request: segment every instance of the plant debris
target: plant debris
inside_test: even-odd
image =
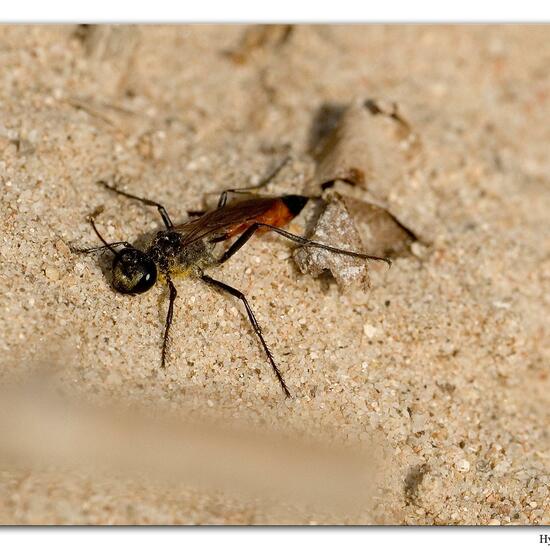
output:
[[[334,254],[318,248],[300,247],[294,251],[294,259],[302,273],[307,273],[315,277],[327,272],[333,276],[341,290],[353,287],[368,289],[370,285],[368,262],[362,259]],[[310,239],[346,249],[363,251],[364,247],[352,217],[349,212],[344,201],[339,196],[332,196],[315,223],[314,229],[309,236]]]
[[[417,169],[422,159],[420,138],[406,118],[400,112],[396,103],[369,99],[354,102],[346,108],[340,110],[338,121],[331,123],[332,129],[324,135],[312,153],[317,163],[313,180],[316,189],[333,189],[346,196],[353,195],[354,199],[348,204],[356,221],[369,229],[362,232],[369,242],[369,250],[387,249],[392,256],[408,250],[410,242],[419,239],[429,243],[432,239],[422,220],[424,212],[433,201],[422,199],[431,192],[426,187],[416,185]],[[360,216],[367,216],[365,221]]]

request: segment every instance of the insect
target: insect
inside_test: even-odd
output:
[[[255,233],[272,231],[302,246],[321,248],[330,252],[368,260],[384,261],[391,266],[390,259],[338,248],[291,233],[282,228],[301,212],[310,197],[299,195],[287,195],[276,197],[253,195],[254,191],[267,185],[279,172],[289,159],[285,160],[256,186],[239,189],[229,189],[222,192],[216,208],[205,212],[187,212],[192,218],[183,224],[174,225],[165,207],[160,203],[128,193],[102,181],[97,182],[107,189],[125,197],[157,208],[165,227],[156,233],[144,251],[125,241],[107,243],[97,228],[94,214],[88,217],[93,229],[103,245],[75,251],[82,253],[91,253],[105,251],[112,253],[112,285],[118,293],[133,295],[141,294],[152,288],[161,279],[169,288],[169,301],[164,330],[161,358],[161,369],[166,367],[170,330],[174,315],[174,306],[178,293],[173,281],[177,276],[192,276],[202,281],[207,285],[240,300],[286,397],[291,395],[273,355],[266,342],[261,328],[247,299],[241,291],[210,276],[206,271],[224,263],[236,254]],[[221,253],[216,253],[217,244],[233,239],[232,244]],[[244,198],[228,204],[228,194],[249,195]]]

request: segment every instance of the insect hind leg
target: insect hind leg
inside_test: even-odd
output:
[[[247,228],[238,238],[225,252],[218,261],[220,265],[224,263],[228,260],[245,245],[248,241],[259,228],[256,224],[254,224]]]
[[[176,288],[168,274],[166,274],[166,278],[169,289],[169,305],[166,318],[161,357],[161,368],[164,369],[166,365],[166,359],[169,341],[169,333],[173,320],[174,304],[177,297],[177,292]]]
[[[333,253],[340,254],[363,259],[378,261],[386,262],[390,268],[392,264],[392,259],[347,250],[345,249],[334,247],[326,244],[311,240],[301,236],[293,234],[276,226],[268,224],[257,222],[248,229],[255,227],[258,228],[263,227],[267,228],[292,241],[307,247],[319,248]]]
[[[246,309],[247,314],[255,332],[259,339],[278,380],[286,397],[292,397],[286,384],[270,350],[266,343],[260,326],[244,294],[240,291],[222,282],[212,278],[205,274],[200,277],[207,284],[228,293],[242,301]]]

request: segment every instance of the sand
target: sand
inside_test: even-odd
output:
[[[27,405],[40,399],[4,401],[3,421],[19,435],[1,449],[0,523],[238,523],[549,524],[550,504],[549,253],[550,33],[547,26],[362,26],[285,27],[247,33],[242,26],[160,26],[79,28],[75,26],[0,26],[0,278],[2,388],[55,387],[54,396],[88,407],[134,407],[241,424],[260,431],[269,449],[272,432],[380,449],[385,458],[376,470],[376,500],[353,514],[308,508],[306,500],[289,505],[269,492],[241,494],[234,485],[195,486],[191,475],[170,486],[127,471],[98,472],[73,456],[85,424],[78,424],[70,437],[63,430],[72,413],[50,420],[40,413],[25,415]],[[291,163],[268,191],[297,194],[314,185],[315,162],[310,154],[316,121],[323,106],[342,107],[361,97],[396,101],[422,143],[422,161],[388,191],[399,213],[430,241],[395,259],[391,270],[372,267],[370,292],[342,292],[335,284],[300,273],[292,259],[292,245],[272,235],[256,239],[214,274],[247,294],[294,397],[285,400],[239,305],[191,279],[177,280],[179,294],[168,369],[159,371],[161,335],[166,309],[166,292],[160,285],[138,298],[113,293],[108,278],[108,258],[77,255],[70,248],[98,243],[85,217],[100,205],[105,207],[97,222],[107,239],[133,241],[161,227],[157,211],[106,193],[94,183],[101,177],[164,203],[176,221],[214,199],[218,190],[256,183],[291,147]],[[60,452],[36,459],[53,430],[66,435]],[[110,462],[109,451],[98,451],[99,462]],[[299,217],[290,228],[302,232],[305,223]]]

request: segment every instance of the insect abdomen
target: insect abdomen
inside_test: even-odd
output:
[[[281,197],[275,201],[273,206],[261,216],[257,218],[257,221],[280,227],[287,225],[291,220],[299,214],[307,202],[308,201],[308,197],[297,195],[287,195]]]
[[[259,215],[250,218],[247,222],[236,225],[225,233],[219,240],[224,240],[233,236],[241,233],[256,222],[278,227],[282,227],[286,225],[299,214],[309,199],[306,197],[298,195],[286,195],[279,198],[273,199],[269,208]],[[264,232],[269,229],[260,227],[259,231]]]
[[[287,195],[280,198],[293,217],[297,216],[302,210],[310,198],[304,196],[298,195]]]

